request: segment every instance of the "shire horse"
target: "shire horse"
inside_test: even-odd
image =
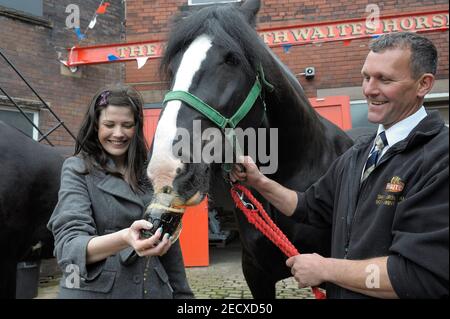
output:
[[[25,260],[35,260],[43,258],[49,258],[53,256],[53,236],[46,226],[53,209],[57,202],[57,198],[60,182],[60,174],[64,158],[53,148],[34,141],[18,130],[0,121],[0,251],[1,255],[0,262],[0,299],[12,299],[16,297],[16,276],[17,262]]]
[[[230,201],[230,195],[214,194],[215,190],[230,191],[221,177],[220,163],[194,162],[192,150],[187,159],[174,151],[173,147],[179,140],[181,128],[193,133],[195,120],[200,121],[202,130],[219,126],[211,119],[215,117],[196,109],[194,99],[208,105],[224,117],[230,119],[255,86],[257,77],[262,88],[251,108],[236,125],[241,128],[278,128],[278,168],[270,177],[286,187],[303,192],[324,174],[332,161],[352,145],[351,139],[335,125],[318,115],[313,109],[294,75],[290,72],[261,40],[254,28],[256,17],[261,5],[259,0],[247,0],[239,6],[229,4],[205,7],[178,21],[169,38],[161,69],[171,82],[170,92],[166,97],[151,149],[147,175],[152,184],[156,198],[160,194],[171,194],[174,203],[185,205],[196,205],[208,194],[213,200],[224,198]],[[249,223],[241,212],[235,212],[242,245],[242,265],[244,276],[254,298],[275,298],[275,283],[292,275],[285,265],[286,256],[273,244]],[[329,256],[331,235],[330,229],[320,229],[294,222],[278,212],[263,199],[259,197],[270,216],[301,253],[315,252]],[[195,139],[191,135],[191,150],[195,149]],[[203,140],[201,148],[207,144]]]

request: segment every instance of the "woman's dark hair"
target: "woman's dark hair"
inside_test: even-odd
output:
[[[142,182],[144,178],[147,153],[148,148],[143,133],[143,101],[141,95],[132,87],[122,85],[118,85],[113,87],[105,87],[98,91],[94,96],[90,104],[77,137],[75,148],[75,155],[81,155],[86,165],[86,170],[83,174],[91,172],[94,168],[102,170],[107,173],[124,178],[128,181],[134,192],[143,191],[143,187]],[[135,126],[135,133],[130,143],[125,160],[125,171],[123,174],[107,165],[110,158],[103,148],[98,138],[99,119],[101,111],[109,105],[128,107],[131,109],[134,116]]]

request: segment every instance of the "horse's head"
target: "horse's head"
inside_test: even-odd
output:
[[[269,85],[263,75],[262,66],[269,55],[253,27],[256,15],[260,6],[260,1],[248,0],[239,7],[229,5],[207,7],[179,21],[169,39],[165,55],[162,61],[162,68],[171,80],[171,91],[166,95],[164,108],[155,134],[150,162],[148,166],[147,173],[156,194],[172,194],[173,200],[172,205],[195,205],[205,197],[209,187],[209,178],[211,163],[228,161],[230,157],[226,134],[233,135],[233,127],[245,129],[251,127],[259,127],[266,116],[261,92]]]

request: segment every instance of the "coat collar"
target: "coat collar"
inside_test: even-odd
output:
[[[110,174],[106,174],[102,171],[96,170],[94,176],[94,182],[100,190],[119,198],[127,200],[136,204],[142,207],[146,206],[145,205],[143,199],[135,193],[131,188],[129,184],[122,179]],[[113,160],[109,158],[107,164],[110,168],[115,169],[115,165]]]
[[[108,174],[101,174],[104,176],[96,184],[99,189],[114,196],[127,200],[136,204],[144,208],[144,203],[142,199],[138,195],[134,193],[129,184],[122,179],[112,175]]]
[[[411,146],[423,144],[425,139],[427,140],[437,135],[445,124],[440,116],[438,111],[430,111],[426,117],[420,121],[417,125],[409,134],[406,138],[393,145],[392,149],[396,151],[402,151],[408,147]],[[359,137],[355,142],[353,147],[357,150],[366,149],[372,143],[376,136],[376,131],[375,133],[364,135]]]

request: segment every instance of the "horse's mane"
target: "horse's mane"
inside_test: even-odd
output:
[[[236,5],[216,5],[203,8],[186,16],[181,15],[175,18],[175,24],[169,37],[165,53],[161,62],[161,71],[170,82],[173,76],[170,63],[175,60],[177,55],[187,47],[200,35],[207,34],[213,38],[213,42],[229,50],[238,58],[245,73],[252,77],[256,76],[256,71],[261,63],[263,67],[266,78],[276,89],[272,97],[277,101],[283,100],[282,95],[292,97],[300,102],[296,104],[289,104],[296,116],[289,118],[294,123],[300,123],[303,119],[297,117],[306,112],[313,115],[312,109],[307,107],[308,102],[302,88],[292,74],[271,51],[264,43],[253,26],[249,24],[246,18]]]
[[[276,88],[273,93],[264,92],[269,118],[268,126],[279,128],[279,139],[285,141],[295,139],[303,142],[301,146],[295,148],[280,146],[280,159],[284,164],[285,170],[279,171],[279,175],[290,175],[301,165],[307,167],[315,163],[314,159],[323,153],[325,149],[330,148],[333,141],[327,139],[325,135],[325,128],[318,116],[311,106],[301,86],[293,74],[271,51],[264,43],[256,31],[238,7],[230,4],[226,5],[216,5],[203,8],[186,16],[178,16],[168,40],[166,49],[161,64],[161,71],[171,83],[174,75],[170,64],[178,59],[180,54],[198,37],[204,34],[210,35],[214,43],[230,51],[241,63],[240,67],[251,77],[255,77],[259,66],[262,64],[266,78]]]
[[[266,65],[270,59],[270,55],[253,27],[249,25],[244,16],[235,5],[228,4],[206,7],[185,17],[178,16],[171,33],[161,64],[161,72],[170,79],[173,75],[170,69],[170,64],[179,52],[188,46],[200,35],[206,34],[212,37],[214,44],[224,47],[235,55],[241,63],[241,66],[246,73],[253,76],[256,75],[256,71],[259,63]]]

